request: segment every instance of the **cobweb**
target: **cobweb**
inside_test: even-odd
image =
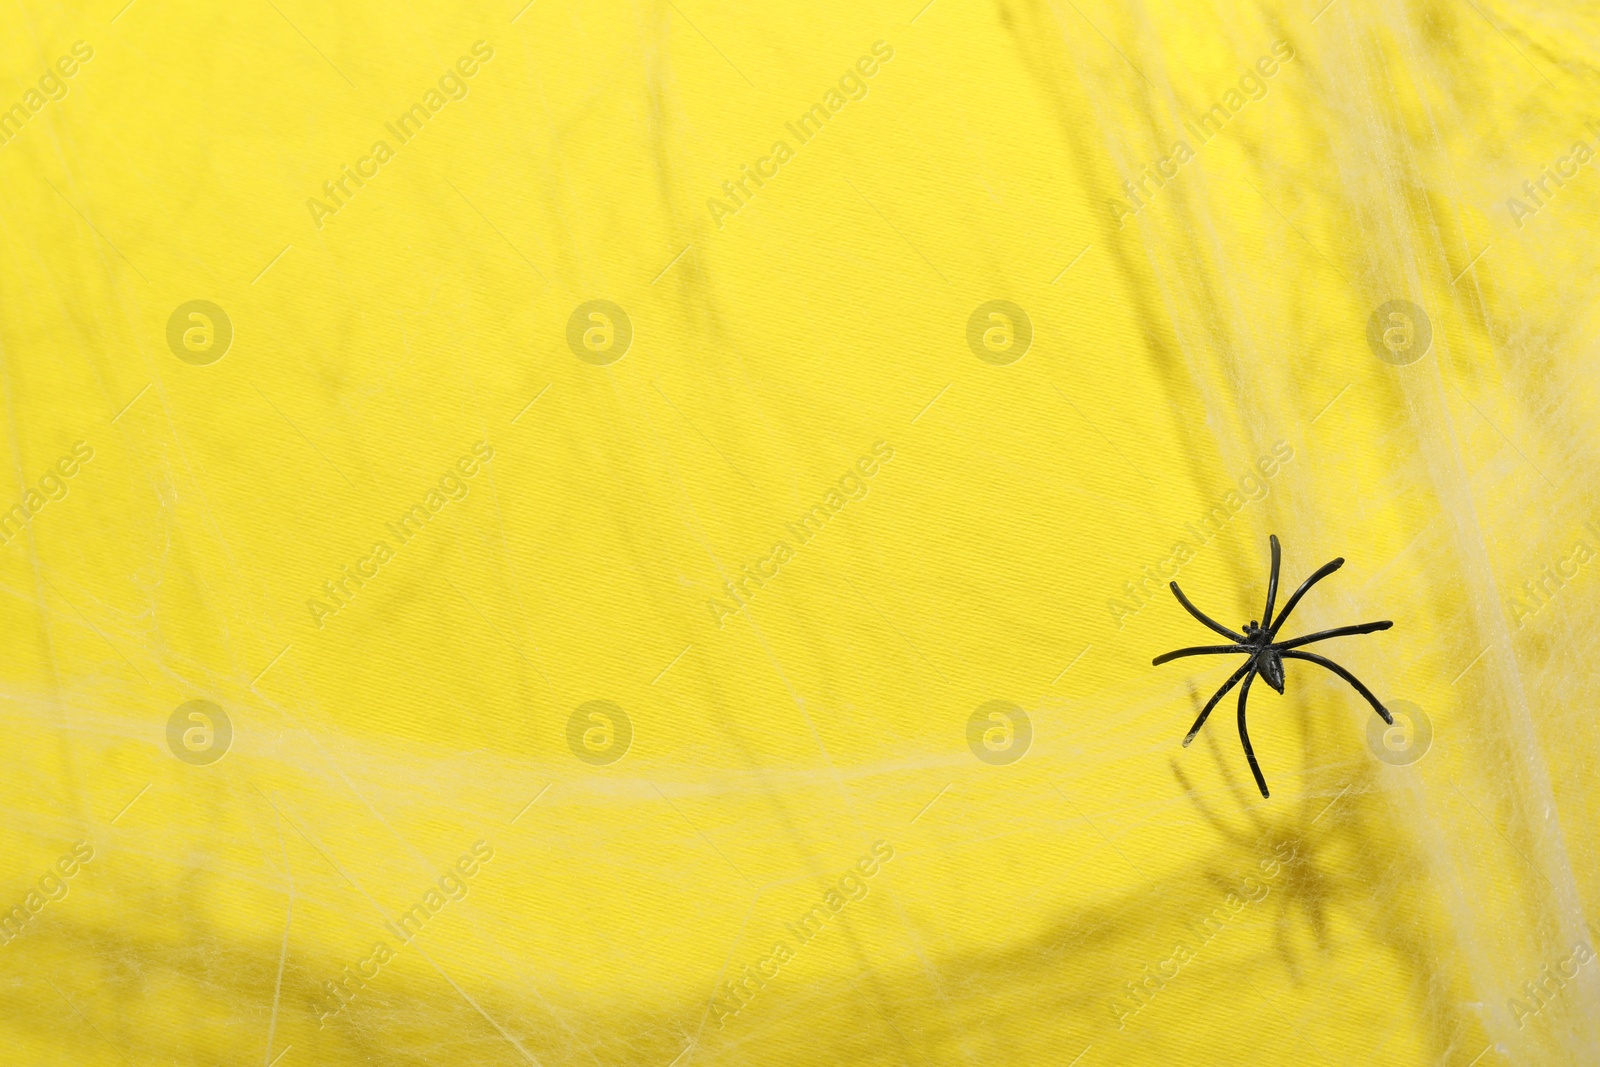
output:
[[[806,596],[760,587],[716,670],[675,636],[680,610],[739,582],[769,514],[799,517],[873,449],[872,418],[810,419],[838,380],[856,387],[849,343],[772,340],[794,377],[763,381],[766,329],[741,315],[749,290],[696,253],[670,263],[657,328],[690,355],[655,378],[614,379],[577,415],[531,371],[456,345],[508,268],[480,258],[396,313],[402,354],[357,397],[319,353],[281,356],[325,374],[344,428],[313,435],[354,474],[352,529],[417,498],[481,437],[500,453],[454,502],[473,521],[407,549],[410,571],[351,600],[377,606],[336,677],[284,639],[283,557],[252,559],[224,515],[305,536],[318,581],[353,556],[322,524],[305,466],[218,486],[252,457],[189,447],[182,390],[158,385],[103,447],[127,495],[77,531],[70,553],[23,540],[28,582],[5,587],[10,637],[44,666],[0,701],[17,760],[4,797],[11,863],[0,906],[49,897],[0,953],[0,1062],[512,1064],[909,1063],[1600,1063],[1600,992],[1587,913],[1600,890],[1593,644],[1597,550],[1595,242],[1573,237],[1600,205],[1599,162],[1525,190],[1590,131],[1595,11],[1474,1],[1290,6],[998,0],[980,11],[1062,168],[1034,196],[1093,205],[1082,241],[1110,280],[1075,309],[1127,295],[1115,358],[1161,390],[1143,404],[1151,438],[1099,427],[1088,403],[951,445],[922,414],[965,411],[934,382],[895,426],[895,453],[785,573]],[[1393,616],[1396,630],[1330,654],[1428,719],[1432,748],[1407,763],[1368,747],[1370,710],[1336,680],[1293,668],[1287,696],[1263,696],[1270,803],[1255,794],[1224,705],[1192,747],[1176,744],[1221,677],[1204,664],[1147,669],[1190,625],[1159,586],[1129,601],[1117,585],[1168,544],[1115,531],[1136,509],[1117,497],[1106,518],[1067,516],[1079,454],[1024,467],[1021,448],[1070,418],[1168,472],[1161,486],[1203,523],[1238,470],[1263,486],[1182,580],[1202,608],[1236,625],[1264,596],[1267,532],[1283,539],[1287,588],[1334,554],[1352,561],[1299,609],[1299,631]],[[619,17],[640,77],[622,84],[661,248],[704,241],[687,72],[675,65],[676,5],[639,2]],[[532,85],[526,102],[548,267],[597,286],[632,241],[627,203],[566,216],[565,139]],[[109,251],[71,276],[36,267],[32,234],[5,212],[10,306],[39,300],[87,349],[145,319]],[[612,691],[559,670],[592,649],[635,693],[628,758],[584,767],[566,715]],[[0,334],[0,379],[20,493],[55,456],[22,441],[28,412],[71,410],[18,367],[52,345],[16,326]],[[1016,766],[993,766],[962,733],[994,670],[1026,713],[1032,746]],[[171,694],[230,709],[234,747],[209,774],[168,755]],[[780,487],[754,507],[711,505],[678,447],[681,436],[727,479]],[[1098,556],[1067,578],[1011,549],[1055,523]],[[1431,342],[1417,359],[1370,340],[1369,322],[1394,300],[1425,317]],[[288,403],[267,378],[234,383],[261,421],[242,440],[285,440]],[[1014,283],[1007,247],[978,237],[961,249],[991,289]],[[453,201],[416,238],[446,247],[485,215]],[[926,10],[888,15],[907,66]],[[851,317],[796,281],[796,317]],[[95,403],[121,409],[132,392],[96,370]],[[975,186],[1031,163],[971,158]],[[739,411],[738,426],[702,431],[685,412]],[[1031,657],[1079,618],[1094,638]],[[359,348],[369,335],[353,313],[327,341]],[[921,389],[920,349],[887,357]],[[945,328],[938,299],[917,295],[930,336]],[[1001,638],[961,632],[976,603]],[[1221,105],[1227,125],[1202,140],[1195,123]],[[497,321],[485,351],[521,344]],[[616,485],[658,492],[643,512]],[[688,592],[639,592],[664,573]],[[517,476],[539,455],[567,470]],[[873,506],[915,516],[877,526]]]

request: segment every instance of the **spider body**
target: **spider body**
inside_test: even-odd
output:
[[[1317,663],[1341,677],[1363,696],[1386,723],[1393,725],[1392,715],[1356,677],[1340,665],[1315,653],[1299,651],[1301,646],[1334,637],[1369,633],[1389,629],[1394,623],[1385,620],[1335,628],[1283,641],[1275,640],[1278,632],[1302,597],[1318,581],[1342,567],[1344,558],[1336,558],[1317,570],[1291,595],[1278,617],[1273,617],[1281,559],[1281,547],[1275,534],[1270,536],[1271,568],[1263,621],[1252,620],[1240,633],[1225,627],[1193,607],[1174,580],[1169,584],[1178,602],[1202,624],[1230,639],[1232,644],[1183,648],[1153,658],[1154,666],[1185,656],[1242,653],[1249,657],[1207,702],[1182,743],[1188,747],[1217,703],[1236,685],[1241,684],[1238,702],[1238,727],[1243,748],[1263,798],[1270,795],[1249,739],[1246,723],[1246,706],[1252,681],[1258,676],[1280,695],[1285,691],[1284,659],[1294,659]]]
[[[1284,673],[1281,654],[1269,648],[1257,653],[1256,660],[1256,671],[1268,685],[1280,694],[1284,694],[1285,688]]]

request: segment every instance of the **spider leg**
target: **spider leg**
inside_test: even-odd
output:
[[[1226,693],[1230,691],[1247,673],[1253,670],[1255,663],[1253,656],[1232,675],[1210,699],[1203,708],[1184,740],[1183,745],[1187,747],[1201,728],[1212,710]]]
[[[1229,762],[1225,759],[1216,734],[1207,734],[1207,744],[1214,762],[1229,792],[1238,804],[1241,812],[1251,823],[1257,835],[1250,847],[1260,844],[1262,834],[1268,833],[1269,825],[1263,821],[1257,809],[1248,805],[1240,784],[1233,773]]]
[[[1183,607],[1198,620],[1215,631],[1235,641],[1243,643],[1245,639],[1244,635],[1224,627],[1201,612],[1191,603],[1183,593],[1176,582],[1172,580],[1169,584],[1175,596]]]
[[[1263,798],[1268,798],[1270,794],[1261,772],[1249,738],[1246,723],[1246,709],[1248,693],[1254,674],[1246,678],[1239,692],[1238,709],[1238,728],[1244,751]]]
[[[1235,645],[1196,646],[1179,649],[1161,655],[1152,659],[1152,665],[1159,665],[1174,659],[1188,656],[1208,654],[1218,654],[1232,652],[1248,652],[1252,650]]]
[[[1321,665],[1337,674],[1345,680],[1370,703],[1384,721],[1390,725],[1394,724],[1393,717],[1375,696],[1350,672],[1331,660],[1313,653],[1290,650],[1281,653],[1283,657],[1305,660]]]
[[[1265,608],[1262,617],[1262,625],[1267,627],[1271,625],[1280,572],[1281,550],[1279,541],[1275,535],[1269,535],[1271,554],[1271,568]]]
[[[1268,641],[1272,638],[1287,619],[1300,600],[1311,587],[1323,578],[1342,567],[1345,561],[1343,557],[1339,557],[1325,564],[1304,581],[1292,595],[1276,620],[1270,623]],[[1262,626],[1269,626],[1268,621],[1263,619]]]
[[[1273,647],[1280,651],[1293,648],[1332,637],[1363,634],[1385,630],[1393,626],[1392,621],[1384,620],[1335,628],[1295,638],[1288,641],[1276,643]]]

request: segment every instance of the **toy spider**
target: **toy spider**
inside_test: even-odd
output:
[[[1340,568],[1346,560],[1337,558],[1319,568],[1295,591],[1274,621],[1273,612],[1280,567],[1281,549],[1276,535],[1270,535],[1271,570],[1262,625],[1252,619],[1242,635],[1223,626],[1193,607],[1174,580],[1169,585],[1180,604],[1201,623],[1232,640],[1235,644],[1182,648],[1153,658],[1154,666],[1180,657],[1241,652],[1250,657],[1207,702],[1182,743],[1187,748],[1217,704],[1242,678],[1238,704],[1238,725],[1243,748],[1263,798],[1270,796],[1251,745],[1246,726],[1246,705],[1251,683],[1258,673],[1277,693],[1284,693],[1283,658],[1296,659],[1317,663],[1341,677],[1369,702],[1386,723],[1393,725],[1393,717],[1369,690],[1348,670],[1328,659],[1310,652],[1296,651],[1297,647],[1336,636],[1364,634],[1389,629],[1394,623],[1385,620],[1335,628],[1280,642],[1273,639],[1303,595],[1318,581]]]

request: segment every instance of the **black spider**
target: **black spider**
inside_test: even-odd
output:
[[[1243,679],[1238,705],[1238,725],[1243,748],[1263,798],[1270,795],[1257,762],[1246,728],[1246,705],[1252,679],[1258,673],[1277,693],[1284,693],[1283,658],[1306,660],[1320,665],[1340,676],[1368,701],[1385,722],[1393,726],[1393,717],[1369,690],[1348,670],[1328,659],[1310,652],[1294,651],[1297,647],[1328,638],[1386,630],[1394,624],[1387,620],[1335,628],[1281,642],[1273,639],[1303,595],[1318,581],[1340,568],[1346,560],[1339,557],[1322,566],[1294,592],[1275,621],[1273,615],[1282,552],[1276,535],[1270,535],[1271,570],[1262,625],[1252,619],[1242,635],[1223,626],[1193,607],[1174,580],[1170,585],[1176,598],[1188,612],[1208,627],[1231,639],[1235,644],[1183,648],[1155,657],[1153,666],[1185,656],[1242,652],[1250,657],[1207,702],[1182,743],[1188,746],[1222,697]]]

